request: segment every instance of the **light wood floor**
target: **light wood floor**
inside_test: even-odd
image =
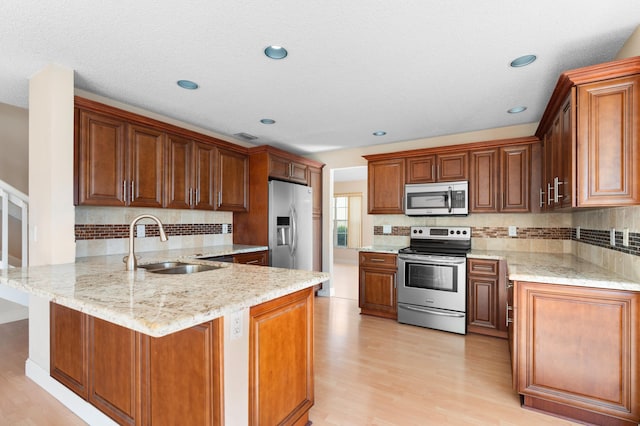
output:
[[[574,424],[553,417],[522,409],[516,396],[511,389],[511,378],[507,344],[504,340],[474,335],[463,336],[400,324],[391,320],[359,315],[357,300],[336,297],[315,299],[315,405],[309,414],[314,426],[337,425],[567,425]],[[24,363],[27,356],[28,336],[27,320],[0,325],[0,425],[82,425],[81,421],[24,375]]]

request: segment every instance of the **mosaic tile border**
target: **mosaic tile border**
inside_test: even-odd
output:
[[[580,239],[577,239],[576,228],[563,227],[555,228],[527,227],[517,227],[517,236],[511,238],[508,234],[508,227],[472,227],[472,238],[494,238],[527,239],[568,240],[576,241],[580,243],[592,245],[605,248],[632,255],[640,256],[640,233],[630,232],[629,239],[629,246],[623,246],[623,235],[622,231],[615,231],[615,246],[610,245],[610,230],[598,230],[581,228],[580,233]],[[410,226],[391,226],[391,234],[384,234],[382,226],[374,226],[374,235],[379,236],[410,236]]]
[[[75,235],[76,241],[85,240],[116,239],[129,238],[129,225],[121,224],[75,224]],[[224,224],[213,224],[208,223],[204,224],[163,224],[164,229],[167,236],[222,234],[222,229]],[[145,237],[155,237],[159,236],[159,227],[155,224],[145,224]],[[233,233],[232,224],[227,224],[227,233]]]

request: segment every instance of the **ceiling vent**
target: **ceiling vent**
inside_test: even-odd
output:
[[[237,133],[233,135],[239,137],[248,141],[250,141],[258,139],[259,138],[255,136],[247,133],[241,132],[242,133]]]

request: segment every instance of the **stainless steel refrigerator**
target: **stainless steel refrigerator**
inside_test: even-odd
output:
[[[269,184],[269,242],[270,262],[271,266],[295,269],[312,270],[313,264],[312,252],[313,248],[312,209],[312,187],[291,183],[272,180]]]

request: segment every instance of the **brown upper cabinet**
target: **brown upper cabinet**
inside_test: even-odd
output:
[[[388,159],[368,161],[368,214],[400,214],[404,212],[403,205],[405,178],[405,158]]]
[[[272,154],[270,155],[269,170],[269,175],[271,178],[308,185],[308,165],[302,163],[291,159]]]
[[[76,152],[79,159],[76,170],[78,203],[86,205],[162,207],[162,185],[158,175],[163,169],[164,153],[164,134],[147,127],[129,125],[126,121],[100,113],[80,110],[75,112],[77,125]]]
[[[414,157],[410,157],[406,159],[406,184],[454,181],[467,180],[469,176],[468,169],[468,151],[440,154],[436,154]]]
[[[568,71],[561,75],[536,133],[544,142],[544,178],[540,192],[544,194],[545,208],[622,206],[640,204],[640,122],[637,118],[640,113],[640,56]]]
[[[76,204],[83,205],[157,207],[236,211],[247,211],[248,174],[248,157],[244,148],[165,123],[82,98],[76,98],[75,121],[75,166]]]

